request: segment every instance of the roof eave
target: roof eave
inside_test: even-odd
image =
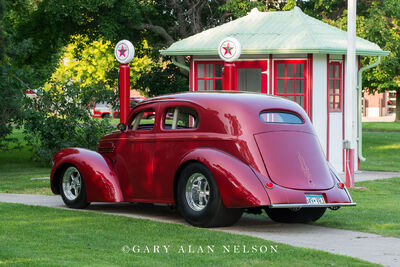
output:
[[[347,53],[347,51],[338,49],[258,49],[254,50],[242,50],[242,55],[277,54],[302,54],[306,53],[317,54],[338,54],[342,55]],[[218,54],[217,49],[203,50],[169,50],[158,50],[164,56],[179,56],[200,55],[208,55],[217,56]],[[386,56],[390,54],[390,51],[383,51],[357,50],[355,55],[366,56]]]

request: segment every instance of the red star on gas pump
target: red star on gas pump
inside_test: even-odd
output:
[[[121,49],[118,50],[120,53],[119,57],[123,56],[124,57],[125,57],[125,53],[127,50],[128,49],[124,49],[123,45],[121,45]]]
[[[229,41],[227,44],[227,46],[223,47],[222,47],[225,51],[224,55],[228,54],[231,55],[232,55],[231,52],[232,49],[234,49],[234,47],[230,47],[229,45]]]

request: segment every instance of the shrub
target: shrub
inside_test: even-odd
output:
[[[11,69],[4,66],[0,66],[0,149],[8,149],[8,143],[15,141],[9,136],[15,126],[19,124],[23,118],[24,112],[22,108],[23,104],[24,94],[25,89],[22,88],[23,86],[21,82]]]
[[[92,119],[90,112],[90,107],[95,103],[101,101],[106,101],[111,102],[115,97],[113,92],[104,88],[99,89],[95,88],[83,88],[74,84],[53,84],[48,90],[39,92],[37,97],[33,99],[26,99],[26,103],[27,113],[25,118],[24,129],[30,144],[32,144],[37,160],[50,163],[55,152],[67,147],[81,147],[95,150],[98,142],[101,137],[113,129],[108,119]]]

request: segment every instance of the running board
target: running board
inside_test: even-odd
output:
[[[327,203],[323,204],[276,204],[268,205],[269,208],[307,208],[326,207],[331,207],[350,206],[356,206],[356,203]]]

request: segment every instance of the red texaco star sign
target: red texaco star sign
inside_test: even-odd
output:
[[[115,48],[114,54],[117,60],[121,63],[128,63],[133,59],[135,52],[134,47],[131,42],[130,42],[127,40],[122,40],[120,41],[119,41]]]
[[[229,41],[225,47],[222,47],[225,51],[224,55],[228,55],[226,54],[232,55],[231,50],[235,49],[233,48],[235,47],[230,47],[230,44]]]
[[[122,48],[117,51],[121,53],[120,54],[119,56],[121,57],[125,57],[125,53],[127,50],[126,48],[125,50],[122,43],[121,47]]]
[[[241,46],[238,40],[232,37],[227,37],[221,41],[218,47],[218,53],[221,59],[225,61],[233,61],[237,60],[240,56],[241,52]]]

